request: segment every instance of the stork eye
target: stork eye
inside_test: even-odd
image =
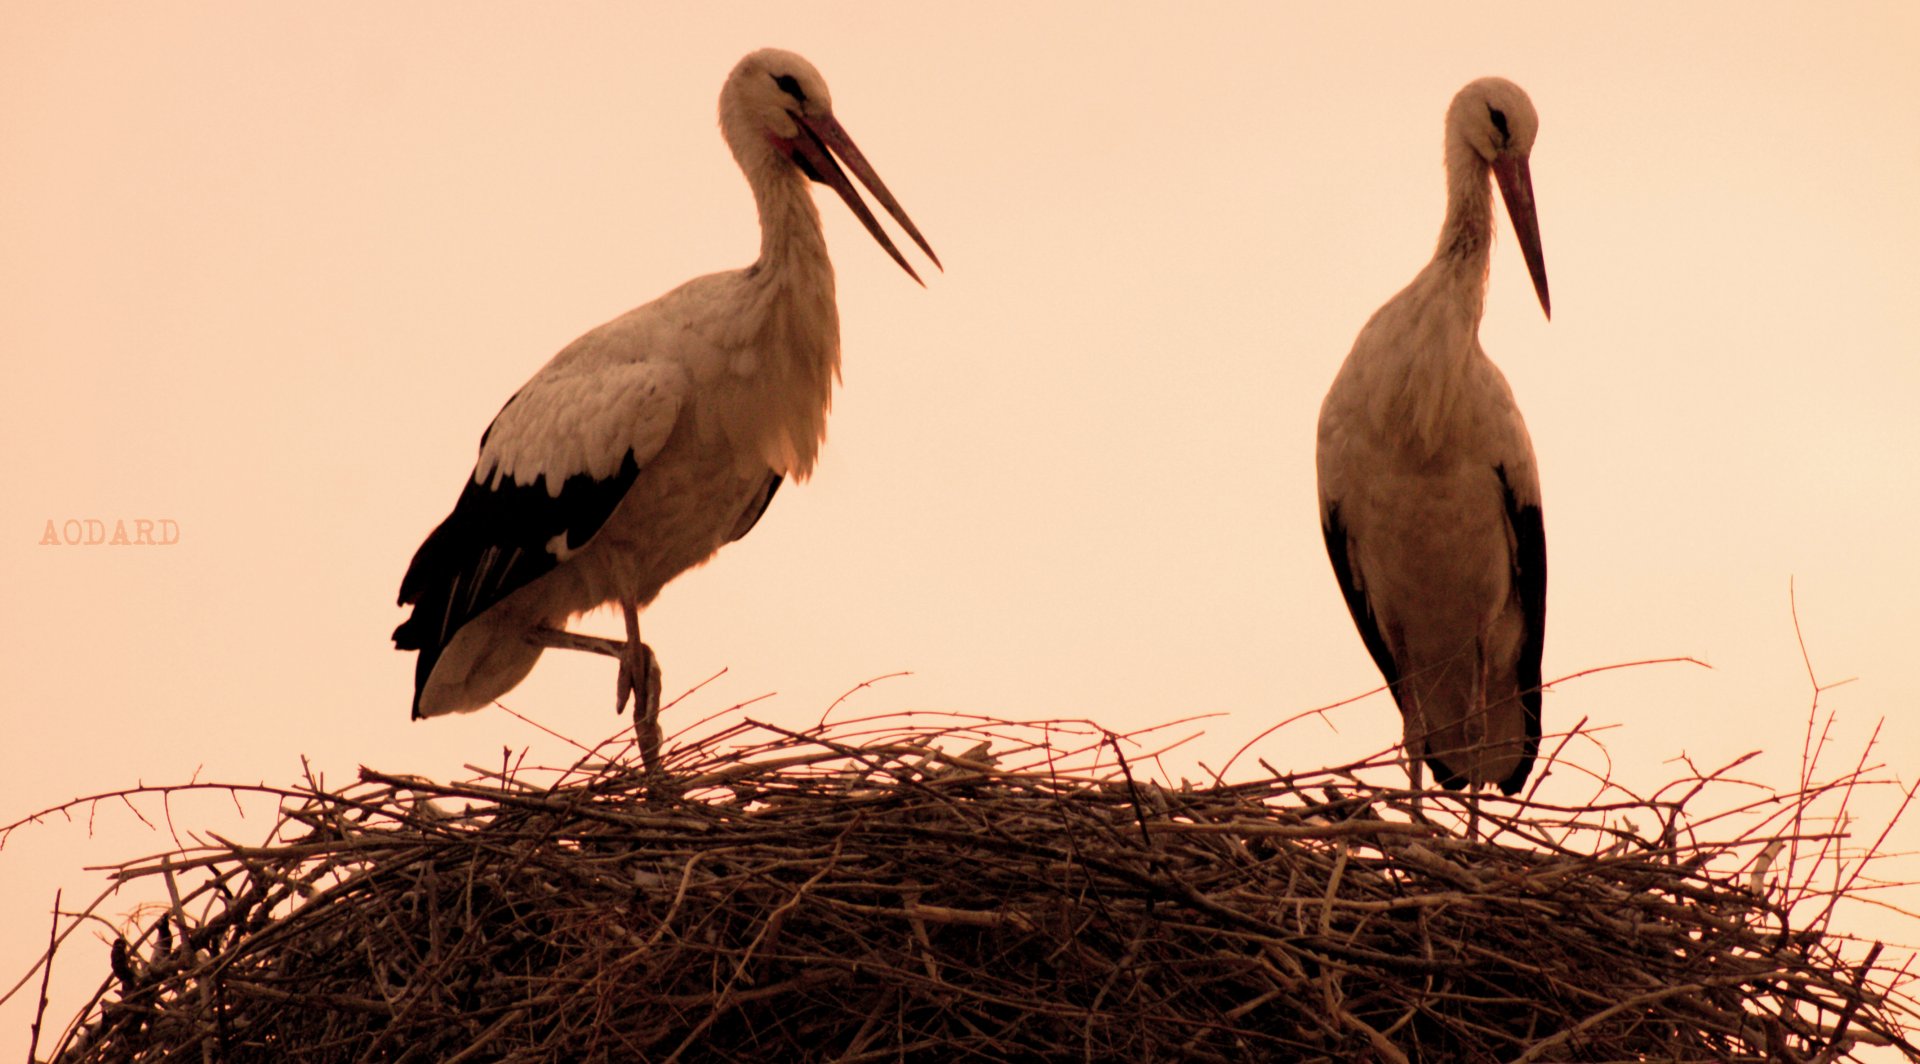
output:
[[[774,79],[778,88],[792,97],[798,102],[805,103],[807,98],[796,78],[790,75],[777,75]]]
[[[1504,139],[1511,136],[1506,116],[1503,112],[1489,105],[1489,113],[1491,121]]]

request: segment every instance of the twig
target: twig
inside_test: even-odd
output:
[[[62,891],[57,888],[54,900],[46,959],[41,971],[41,980],[35,1014],[31,1026],[31,1035],[28,1059],[28,1064],[34,1064],[38,1060],[37,1051],[44,1014],[49,1002],[48,989],[54,953],[57,947]]]

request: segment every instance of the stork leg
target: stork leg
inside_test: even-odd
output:
[[[1469,705],[1480,708],[1469,716],[1466,737],[1471,748],[1480,751],[1483,758],[1491,759],[1493,752],[1487,750],[1487,737],[1491,722],[1491,708],[1487,702],[1486,694],[1489,689],[1489,671],[1490,660],[1485,648],[1484,638],[1477,638],[1475,644],[1477,667],[1474,672],[1473,685],[1469,698]],[[1477,841],[1480,815],[1480,782],[1477,773],[1472,773],[1465,791],[1468,811],[1468,841]]]
[[[1423,786],[1423,765],[1419,757],[1415,754],[1411,745],[1405,747],[1408,760],[1408,772],[1410,783],[1410,788],[1413,792],[1412,799],[1413,818],[1417,821],[1423,820],[1421,794]]]
[[[624,642],[571,632],[561,628],[543,625],[527,632],[527,640],[537,646],[584,651],[614,657],[619,663],[616,688],[616,713],[624,712],[629,698],[635,696],[635,731],[643,762],[650,775],[659,776],[658,756],[660,741],[658,717],[662,688],[662,676],[655,654],[639,638],[636,606],[631,603],[622,603],[628,635]],[[634,683],[634,676],[645,676],[645,682],[639,686]]]
[[[630,696],[634,697],[634,728],[643,763],[650,775],[658,775],[660,738],[658,717],[662,687],[662,677],[655,655],[640,638],[637,606],[632,600],[622,600],[621,605],[627,638],[622,647],[616,695],[616,714],[623,711]]]
[[[1424,715],[1418,707],[1417,700],[1410,711],[1403,710],[1403,750],[1412,793],[1412,817],[1415,822],[1425,822],[1422,810],[1422,795],[1424,780],[1424,765],[1421,755],[1426,746]]]

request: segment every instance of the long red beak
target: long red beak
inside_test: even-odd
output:
[[[887,235],[835,159],[836,154],[934,264],[943,270],[935,253],[841,125],[831,114],[812,117],[795,116],[803,133],[788,144],[813,179],[831,187],[841,196],[873,237],[916,282],[924,283]]]
[[[1492,169],[1499,186],[1541,306],[1550,321],[1551,316],[1550,301],[1528,160],[1525,156],[1504,154],[1496,157],[1492,164]]]

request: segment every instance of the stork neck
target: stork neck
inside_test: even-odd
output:
[[[1491,253],[1493,223],[1490,167],[1477,153],[1463,143],[1452,147],[1447,160],[1449,191],[1447,212],[1433,262],[1444,267],[1452,283],[1463,288],[1473,307],[1483,306]]]
[[[831,273],[820,217],[805,179],[789,167],[789,172],[766,174],[764,180],[752,182],[761,228],[760,254],[753,271],[756,275],[770,274],[807,276],[822,272],[830,279]]]
[[[834,277],[819,216],[808,181],[788,165],[752,182],[758,208],[762,239],[759,259],[742,274],[755,293],[746,300],[751,322],[744,320],[739,325],[755,332],[758,341],[790,363],[804,367],[810,390],[827,389],[838,370],[838,328]]]
[[[728,434],[749,442],[747,453],[776,473],[803,479],[810,473],[821,440],[840,363],[838,322],[833,275],[818,214],[806,179],[782,158],[776,165],[750,176],[762,232],[760,256],[751,267],[734,275],[742,286],[741,300],[726,308],[730,371],[740,390],[739,423]]]
[[[1463,384],[1478,352],[1477,333],[1484,306],[1492,237],[1491,167],[1464,143],[1448,154],[1448,209],[1434,256],[1416,280],[1375,317],[1381,324],[1380,339],[1392,341],[1371,349],[1390,367],[1388,379],[1398,382],[1385,392],[1389,421],[1407,428],[1406,444],[1422,462],[1440,451],[1456,432]]]

